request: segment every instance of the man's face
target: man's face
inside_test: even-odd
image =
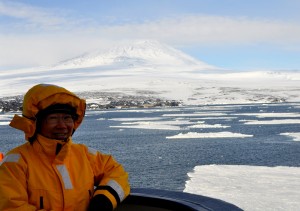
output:
[[[71,136],[73,131],[74,125],[74,121],[72,115],[68,114],[60,113],[54,113],[46,116],[42,121],[41,129],[40,134],[48,138],[53,139],[61,140],[65,140]]]

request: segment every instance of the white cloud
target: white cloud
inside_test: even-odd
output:
[[[237,18],[216,16],[190,15],[192,16],[187,16],[165,19],[146,23],[107,27],[99,30],[99,33],[109,36],[110,35],[117,38],[128,37],[136,38],[147,37],[183,45],[188,44],[229,44],[248,44],[259,43],[288,44],[299,43],[300,28],[300,24],[296,23],[289,23],[278,21],[251,19],[244,17]]]
[[[99,46],[106,47],[111,43],[106,40],[103,40],[100,38],[88,36],[83,36],[68,34],[42,34],[44,35],[36,34],[31,35],[0,35],[0,58],[2,58],[0,61],[0,66],[19,65],[28,66],[51,65],[63,60],[77,56],[91,50],[95,50]]]
[[[66,19],[61,15],[63,14],[57,11],[59,10],[53,11],[54,10],[49,10],[37,7],[30,6],[25,4],[15,2],[11,2],[5,1],[7,2],[0,2],[0,15],[3,16],[16,19],[17,23],[16,24],[12,26],[16,26],[21,27],[18,21],[23,21],[27,24],[22,24],[23,29],[28,27],[33,29],[42,27],[46,29],[47,28],[67,23]]]

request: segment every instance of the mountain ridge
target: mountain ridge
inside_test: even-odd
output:
[[[208,69],[216,69],[211,65],[207,64],[192,57],[176,49],[166,45],[153,40],[139,40],[132,43],[126,45],[116,46],[106,51],[95,51],[91,53],[87,53],[77,57],[63,61],[52,67],[55,69],[69,69],[82,68],[113,65],[117,66],[130,67],[142,67],[149,66],[147,67],[159,66],[184,66],[189,68]]]

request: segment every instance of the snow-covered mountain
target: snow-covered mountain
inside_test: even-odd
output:
[[[198,60],[176,49],[153,40],[140,40],[129,44],[121,46],[117,46],[104,52],[100,52],[98,51],[90,53],[87,53],[76,58],[64,61],[53,67],[55,69],[68,69],[83,68],[101,66],[116,66],[125,68],[130,67],[168,67],[172,66],[179,67],[184,67],[192,69],[208,69],[217,68],[212,66]]]
[[[296,101],[300,101],[300,71],[283,71],[279,72],[269,71],[242,72],[226,71],[200,61],[182,52],[164,44],[149,40],[133,42],[127,45],[118,46],[104,52],[94,52],[83,55],[76,58],[64,61],[50,67],[40,67],[14,70],[0,71],[0,98],[6,96],[13,96],[25,93],[29,88],[38,83],[51,83],[65,87],[75,92],[98,92],[123,93],[127,95],[140,96],[140,95],[180,101],[184,104],[206,104],[271,102]],[[90,101],[100,99],[87,99]]]

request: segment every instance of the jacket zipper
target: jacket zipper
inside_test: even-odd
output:
[[[43,196],[40,196],[40,209],[44,209],[43,198]]]

